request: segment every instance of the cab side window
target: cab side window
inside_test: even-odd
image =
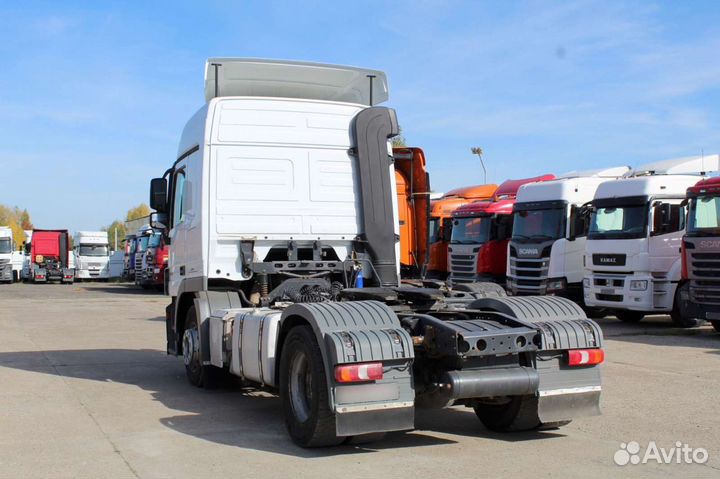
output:
[[[652,235],[663,235],[683,230],[685,227],[685,215],[686,211],[684,206],[680,204],[661,203],[653,208],[653,226]]]
[[[186,177],[185,170],[181,169],[176,172],[173,179],[173,195],[172,226],[174,228],[182,222],[184,218],[184,210],[183,206],[185,193],[185,181]]]

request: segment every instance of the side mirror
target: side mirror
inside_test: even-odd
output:
[[[150,207],[160,213],[166,213],[167,205],[167,180],[164,178],[155,178],[151,180],[150,189],[150,200],[149,198]]]
[[[156,212],[155,213],[151,213],[150,218],[150,226],[154,229],[159,229],[165,231],[167,230],[167,213]]]

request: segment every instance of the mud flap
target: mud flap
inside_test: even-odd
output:
[[[410,430],[414,428],[414,408],[410,402],[410,406],[404,405],[390,405],[386,408],[375,410],[366,411],[360,410],[341,413],[340,411],[336,415],[336,434],[339,436],[352,436],[371,433]]]
[[[599,404],[601,390],[600,386],[593,386],[586,389],[582,388],[575,390],[540,391],[538,401],[538,418],[544,423],[563,421],[580,417],[593,416],[601,415]]]

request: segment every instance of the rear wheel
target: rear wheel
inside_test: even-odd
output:
[[[720,321],[711,321],[711,323],[714,329],[718,332],[720,332]]]
[[[628,323],[635,323],[640,321],[644,318],[645,314],[641,312],[637,311],[625,310],[618,310],[614,312],[618,320]]]
[[[544,430],[549,429],[555,429],[569,424],[572,420],[543,423],[538,416],[538,398],[535,396],[512,396],[508,402],[501,404],[480,404],[474,407],[475,412],[479,419],[488,429],[498,432],[514,432],[538,429]]]
[[[335,414],[330,410],[325,369],[320,349],[312,329],[308,326],[297,326],[290,331],[285,341],[281,356],[280,383],[280,393],[286,425],[290,436],[295,443],[303,447],[316,447],[340,445],[346,439],[336,435]]]

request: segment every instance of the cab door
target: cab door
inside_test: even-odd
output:
[[[170,180],[170,189],[171,199],[168,237],[170,238],[171,244],[168,261],[169,279],[169,285],[168,289],[171,296],[176,296],[180,285],[185,278],[187,271],[187,247],[186,243],[187,233],[187,226],[184,215],[187,172],[187,161],[183,160],[177,164]]]

